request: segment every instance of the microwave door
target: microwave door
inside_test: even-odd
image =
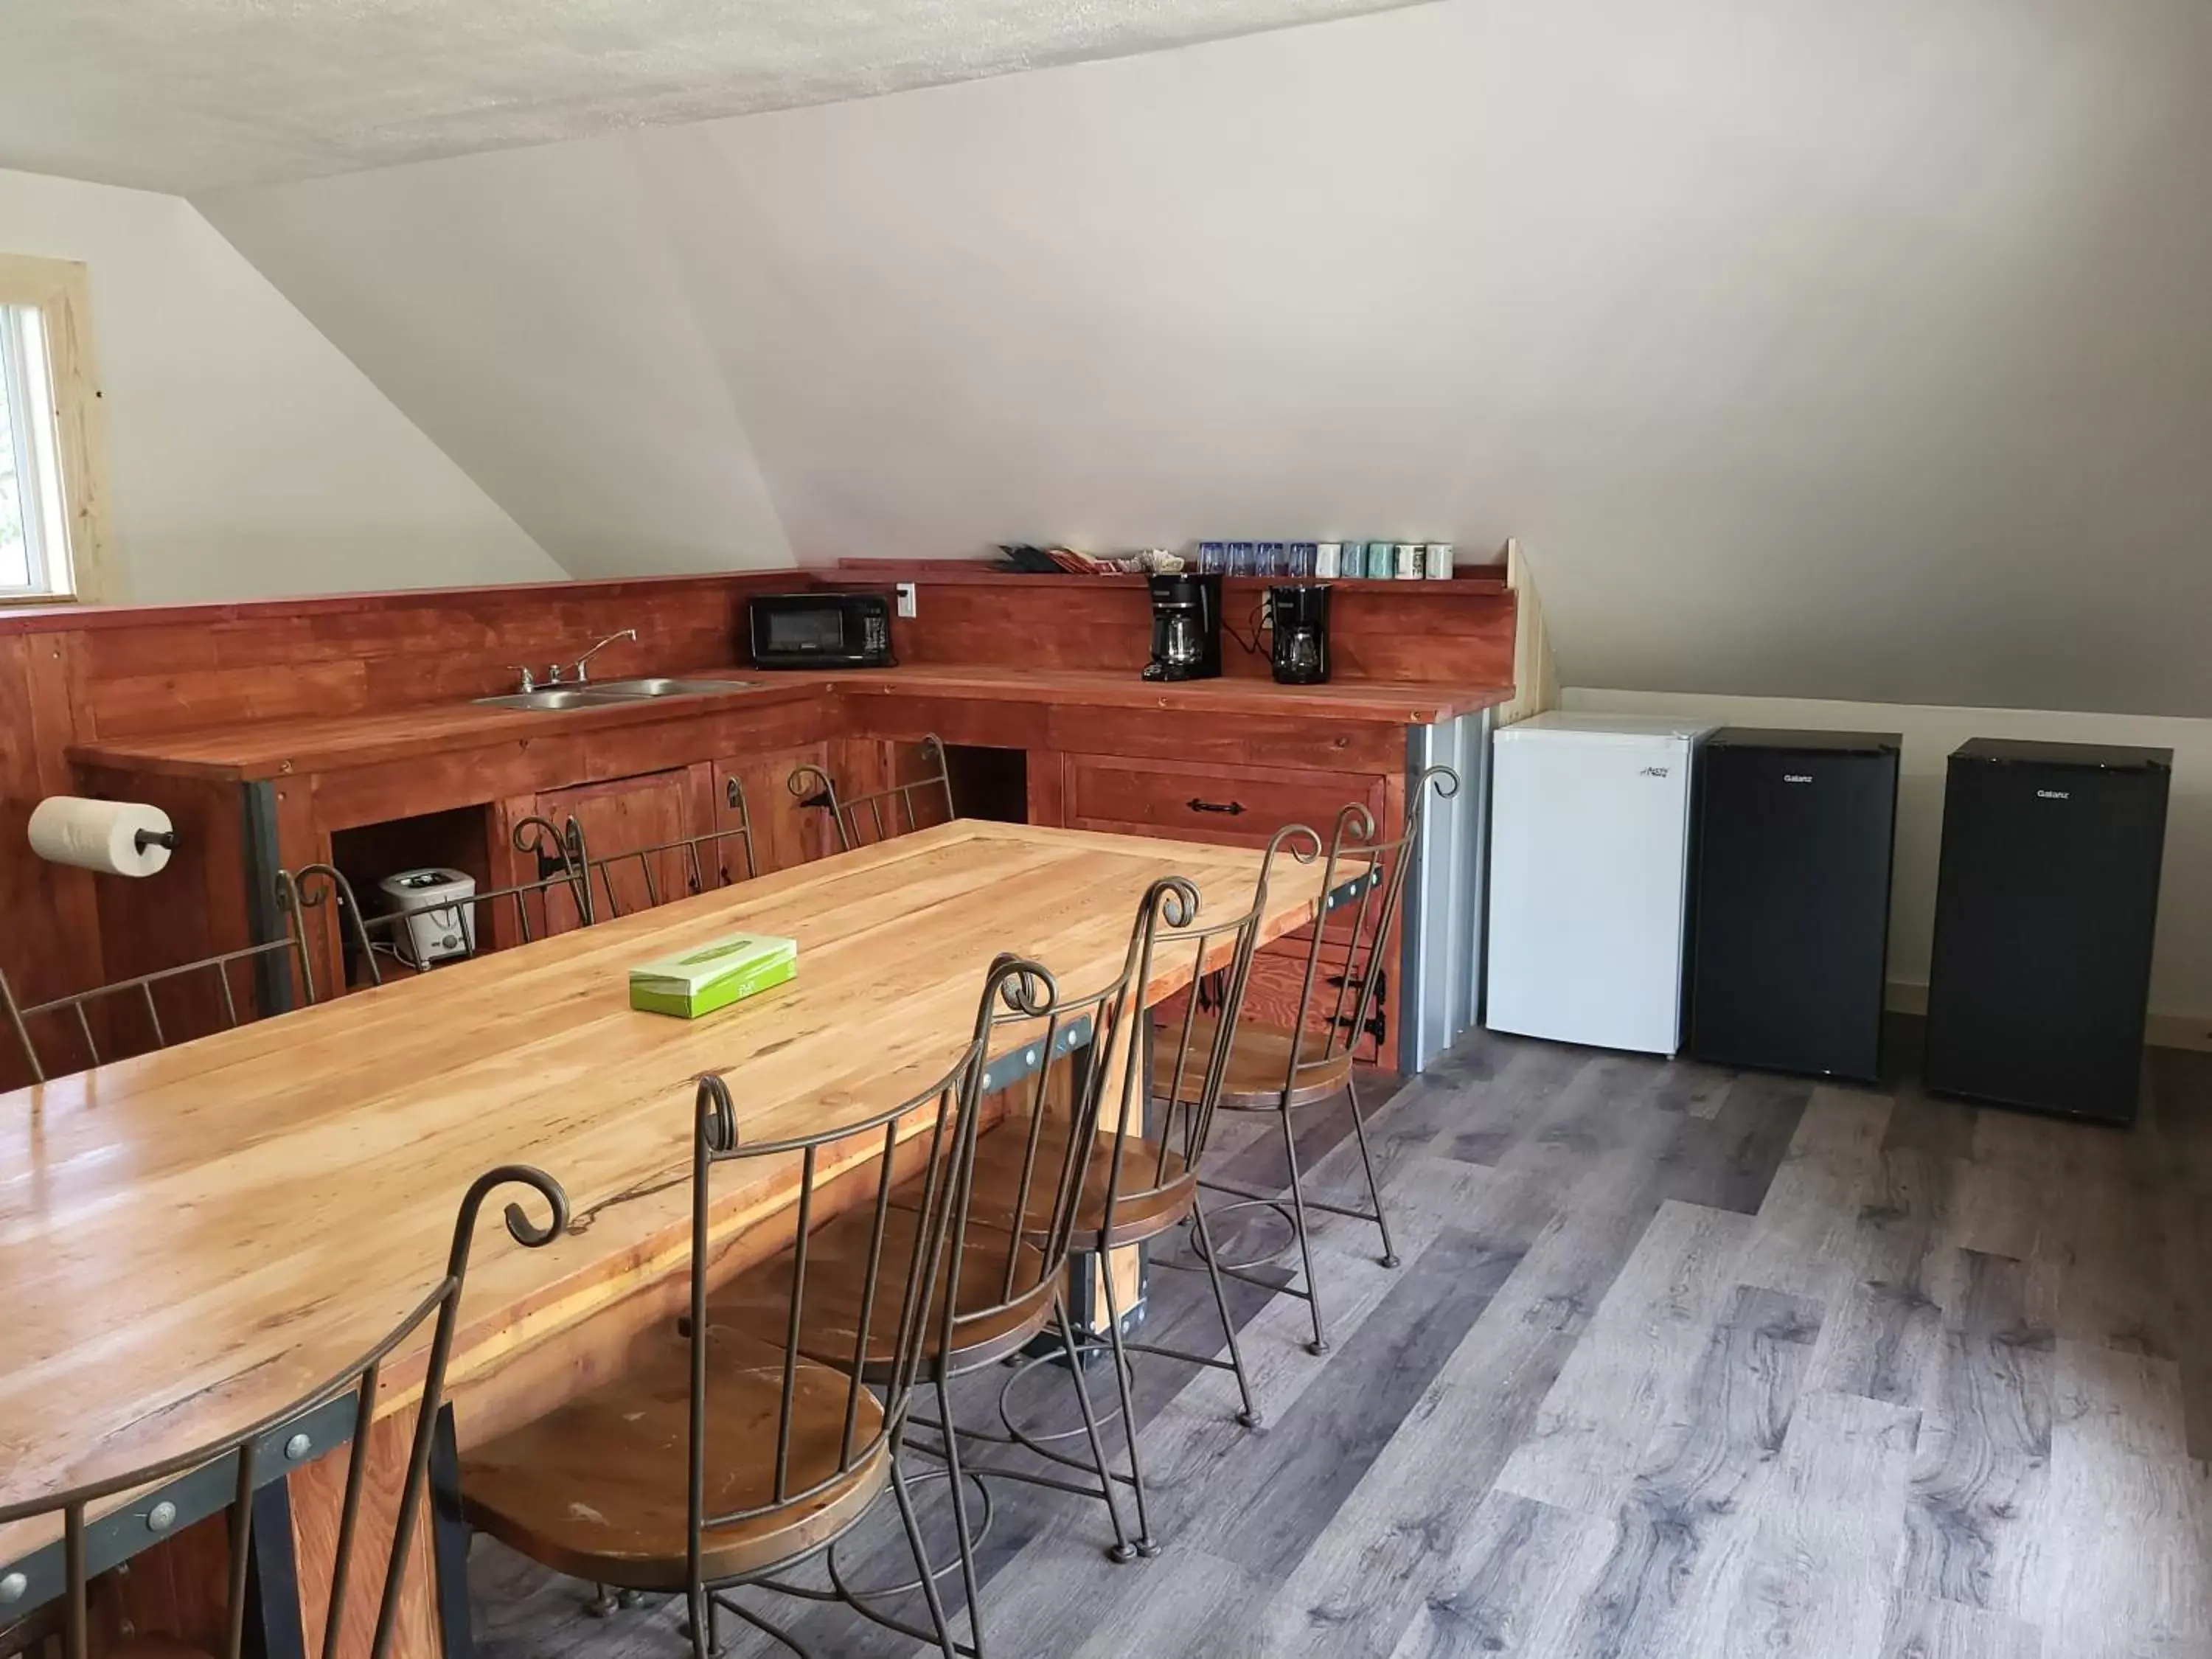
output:
[[[768,649],[777,654],[793,653],[811,656],[837,656],[848,650],[843,613],[834,607],[809,607],[802,609],[771,609],[765,617]]]

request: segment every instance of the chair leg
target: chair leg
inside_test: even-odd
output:
[[[1279,1110],[1289,1173],[1294,1224],[1301,1255],[1306,1298],[1312,1318],[1314,1337],[1307,1346],[1309,1352],[1317,1356],[1330,1352],[1324,1325],[1320,1291],[1310,1249],[1310,1224],[1305,1208],[1291,1117],[1288,1109]]]
[[[956,1659],[957,1650],[938,1588],[907,1482],[900,1451],[895,1447],[890,1457],[890,1478],[895,1497],[917,1567],[921,1587],[939,1649],[947,1659]]]
[[[1382,1248],[1381,1264],[1387,1268],[1395,1268],[1401,1265],[1392,1241],[1386,1212],[1366,1136],[1355,1081],[1347,1074],[1345,1087],[1356,1139],[1373,1206],[1375,1219],[1380,1231]]]
[[[1109,1338],[1111,1346],[1137,1512],[1138,1535],[1134,1545],[1137,1554],[1148,1559],[1158,1554],[1160,1547],[1151,1530],[1145,1481],[1142,1474],[1129,1367],[1111,1261],[1102,1259],[1098,1269],[1107,1303]]]
[[[940,1363],[934,1382],[942,1425],[952,1507],[956,1524],[963,1584],[975,1659],[984,1659],[985,1647],[980,1607],[980,1588],[972,1534],[969,1517],[958,1434],[946,1380]]]
[[[714,1659],[720,1651],[713,1607],[713,1598],[702,1587],[692,1586],[686,1592],[688,1614],[684,1632],[690,1640],[694,1659]]]
[[[1115,1477],[1108,1462],[1085,1375],[1081,1351],[1063,1294],[1055,1298],[1055,1308],[1065,1352],[1067,1356],[1073,1384],[1115,1540],[1107,1552],[1110,1559],[1124,1563],[1134,1558],[1120,1513],[1114,1491]]]
[[[1231,1364],[1240,1393],[1242,1408],[1235,1420],[1246,1428],[1257,1428],[1263,1419],[1255,1403],[1242,1358],[1236,1326],[1226,1302],[1224,1277],[1218,1265],[1214,1244],[1201,1204],[1193,1204],[1193,1222],[1223,1325]]]

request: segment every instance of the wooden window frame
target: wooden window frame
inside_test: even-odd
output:
[[[69,523],[70,591],[46,595],[14,595],[1,603],[9,606],[111,602],[115,599],[106,522],[106,467],[103,408],[92,346],[88,268],[82,262],[0,252],[0,305],[35,307],[41,313],[52,378],[64,505]]]

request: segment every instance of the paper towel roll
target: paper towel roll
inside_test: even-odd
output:
[[[150,805],[70,797],[50,797],[40,801],[29,817],[28,837],[33,851],[50,860],[104,872],[144,878],[162,870],[170,858],[170,848],[156,843],[140,848],[137,834],[167,835],[173,829],[167,814]]]

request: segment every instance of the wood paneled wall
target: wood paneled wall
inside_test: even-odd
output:
[[[741,659],[744,600],[749,593],[791,585],[788,574],[774,576],[724,576],[485,589],[275,604],[167,608],[110,613],[68,636],[72,702],[78,712],[78,739],[141,736],[258,720],[342,715],[411,704],[445,702],[513,689],[521,664],[542,678],[549,663],[571,660],[598,638],[633,627],[641,639],[611,644],[592,660],[594,678],[729,665]]]
[[[842,587],[888,590],[900,580],[916,583],[917,616],[893,622],[894,649],[902,663],[1134,672],[1150,658],[1151,611],[1143,577],[1002,574],[949,564],[847,561],[823,579]],[[1330,639],[1334,677],[1351,680],[1498,686],[1512,684],[1515,604],[1500,566],[1445,582],[1348,581],[1332,583]],[[1255,634],[1265,589],[1274,584],[1262,578],[1229,578],[1224,584],[1224,672],[1231,678],[1266,679],[1271,673],[1267,641]]]
[[[775,571],[635,580],[566,583],[164,607],[37,609],[0,612],[0,964],[21,1000],[37,1001],[189,956],[155,940],[113,962],[114,941],[102,948],[97,877],[38,860],[26,844],[27,815],[40,798],[78,787],[65,752],[72,744],[260,720],[333,716],[458,700],[513,688],[515,664],[571,659],[596,638],[634,626],[641,639],[613,644],[592,660],[596,678],[727,665],[743,660],[744,605],[750,593],[805,585],[799,573]],[[24,1081],[11,1039],[0,1033],[0,1089]]]

